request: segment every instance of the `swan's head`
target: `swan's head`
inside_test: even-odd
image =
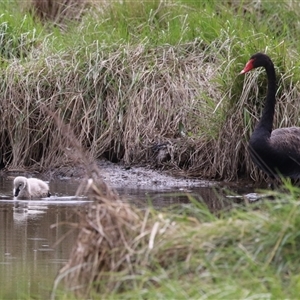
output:
[[[20,176],[19,176],[14,179],[14,189],[13,191],[14,197],[18,197],[19,194],[21,190],[22,190],[26,187],[27,183],[27,181],[26,177]]]
[[[255,68],[260,67],[265,67],[268,65],[272,64],[272,62],[270,58],[265,54],[261,53],[257,53],[253,55],[246,64],[244,68],[240,73],[241,74],[247,73],[248,72]]]

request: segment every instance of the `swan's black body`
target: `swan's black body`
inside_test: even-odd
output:
[[[276,85],[276,76],[273,63],[267,55],[260,53],[258,53],[252,56],[241,73],[245,73],[257,67],[264,67],[266,71],[268,80],[268,89],[264,107],[261,118],[250,138],[249,145],[249,149],[252,160],[257,166],[273,178],[279,176],[288,177],[294,179],[300,179],[300,127],[292,127],[276,129],[272,131],[276,100],[275,97],[277,88]]]

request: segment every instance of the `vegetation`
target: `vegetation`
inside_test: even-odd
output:
[[[299,281],[299,223],[300,217],[299,202],[300,190],[286,183],[288,195],[275,194],[276,201],[260,201],[250,206],[238,206],[227,212],[219,212],[217,216],[210,212],[206,206],[192,199],[190,204],[182,205],[173,210],[155,211],[150,208],[142,211],[120,200],[105,184],[95,178],[82,186],[88,186],[88,197],[94,201],[82,218],[79,234],[68,263],[60,272],[54,285],[52,299],[60,295],[60,283],[64,282],[79,299],[90,298],[97,299],[99,294],[106,299],[296,299],[300,292]]]
[[[148,162],[193,176],[232,180],[242,177],[258,180],[264,177],[252,164],[246,149],[247,141],[260,114],[266,89],[265,73],[258,71],[243,77],[237,76],[250,56],[257,51],[267,52],[274,60],[279,78],[278,102],[275,127],[298,125],[299,107],[298,103],[299,59],[299,3],[295,1],[270,2],[266,1],[188,1],[181,0],[159,1],[60,1],[27,1],[8,0],[0,2],[0,74],[1,78],[0,165],[9,169],[30,168],[44,170],[83,161],[86,166],[93,160],[104,156],[127,164]],[[222,299],[227,298],[296,298],[299,294],[299,190],[287,184],[288,196],[276,195],[276,200],[243,207],[214,215],[205,207],[191,199],[191,203],[171,211],[138,210],[123,202],[96,176],[98,171],[88,169],[91,179],[86,184],[87,193],[94,202],[82,217],[81,230],[68,264],[61,271],[54,285],[53,298],[61,281],[79,296],[100,296],[108,299],[145,298],[149,299],[182,298]],[[167,159],[160,160],[155,157],[160,145],[167,145]],[[76,155],[76,150],[82,146],[86,155]],[[66,139],[66,127],[73,133]]]
[[[105,157],[128,164],[145,162],[170,168],[175,172],[201,177],[232,180],[242,177],[258,180],[264,177],[251,162],[247,150],[247,141],[260,114],[266,88],[265,73],[257,71],[245,77],[237,75],[251,54],[260,51],[267,52],[274,60],[280,79],[276,123],[278,127],[298,125],[299,106],[297,100],[299,92],[297,86],[300,75],[298,64],[299,17],[300,11],[299,3],[290,1],[271,3],[267,1],[254,2],[194,1],[108,1],[32,1],[7,1],[1,1],[0,32],[1,58],[0,62],[1,90],[1,166],[12,169],[31,168],[43,170],[57,167],[72,161],[65,153],[66,147],[61,132],[47,112],[51,111],[72,127],[78,139],[93,158]],[[162,145],[167,145],[166,159],[157,159],[155,150]]]

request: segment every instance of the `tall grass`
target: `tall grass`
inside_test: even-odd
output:
[[[158,145],[167,144],[168,160],[163,162],[163,166],[193,176],[232,180],[242,177],[260,180],[264,177],[251,162],[246,148],[249,137],[260,115],[266,90],[265,73],[257,71],[244,78],[237,76],[250,55],[261,50],[267,53],[274,59],[277,72],[280,77],[275,127],[298,125],[299,106],[297,100],[299,93],[297,87],[300,74],[298,70],[298,22],[300,10],[298,2],[276,2],[272,4],[266,1],[223,2],[215,1],[139,1],[112,2],[84,1],[84,9],[80,9],[80,18],[70,18],[60,26],[60,18],[43,18],[43,26],[33,14],[39,2],[33,1],[32,13],[22,14],[6,1],[1,4],[4,8],[0,28],[9,28],[2,34],[4,47],[0,72],[2,105],[1,110],[1,165],[10,168],[35,168],[42,170],[55,167],[71,161],[64,153],[64,145],[59,129],[43,109],[44,106],[58,115],[73,128],[80,142],[95,159],[104,156],[116,161],[123,160],[126,164],[148,162],[161,165],[152,150]]]

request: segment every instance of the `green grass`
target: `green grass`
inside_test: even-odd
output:
[[[6,60],[15,59],[20,59],[21,61],[32,51],[38,46],[38,40],[44,37],[39,37],[43,29],[40,25],[35,23],[32,16],[23,14],[19,11],[12,7],[13,3],[10,4],[0,3],[1,12],[0,19],[0,49],[1,60],[0,60],[2,68],[6,67],[10,62]]]
[[[240,208],[221,218],[208,222],[204,222],[201,213],[198,217],[199,224],[192,229],[185,220],[180,220],[183,224],[182,240],[189,249],[189,253],[178,262],[175,254],[173,259],[169,260],[166,266],[148,274],[146,272],[141,277],[136,279],[136,286],[142,286],[140,293],[139,288],[118,294],[113,294],[110,298],[128,298],[143,294],[138,299],[179,299],[183,298],[188,299],[243,299],[250,298],[269,299],[296,298],[300,291],[298,282],[299,276],[299,257],[298,253],[299,241],[299,202],[291,199],[284,202],[257,204],[257,211],[252,211],[253,207],[241,212]],[[171,238],[169,244],[174,243]]]
[[[299,279],[300,265],[299,248],[300,244],[299,229],[300,224],[299,189],[287,184],[285,184],[286,193],[274,193],[275,200],[263,200],[247,205],[241,204],[226,212],[219,212],[217,216],[211,213],[206,206],[192,199],[190,204],[181,205],[181,209],[157,211],[152,210],[138,221],[136,209],[132,207],[124,214],[127,205],[97,200],[86,215],[68,266],[60,276],[66,278],[69,288],[74,288],[83,297],[115,299],[296,299],[300,293]],[[158,227],[151,250],[148,245],[156,223]],[[98,211],[103,211],[103,219],[97,220],[93,216]],[[106,267],[114,269],[117,264],[120,271],[109,271]],[[115,245],[108,250],[106,240]],[[120,215],[115,219],[116,209]],[[77,270],[69,273],[77,265]],[[118,225],[123,223],[123,229]],[[93,276],[98,279],[93,281]],[[93,285],[86,289],[89,284]]]

